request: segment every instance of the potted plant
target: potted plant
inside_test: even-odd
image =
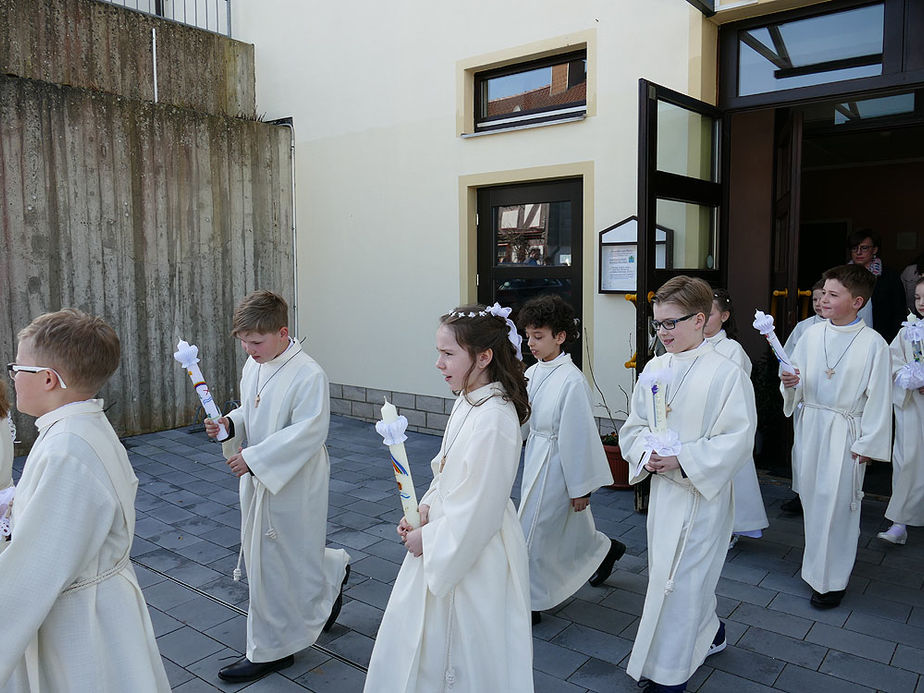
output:
[[[610,488],[623,490],[631,488],[629,481],[629,468],[628,463],[622,455],[619,445],[618,427],[613,414],[608,405],[604,396],[595,379],[588,349],[587,353],[589,370],[593,386],[600,395],[602,406],[605,410],[611,427],[611,431],[600,436],[614,481]],[[625,409],[620,409],[616,412],[627,415],[630,401],[629,394],[620,384],[619,388],[626,401]]]

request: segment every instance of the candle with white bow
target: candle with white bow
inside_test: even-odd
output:
[[[13,502],[16,487],[11,485],[7,488],[0,491],[0,542],[8,539],[11,533],[11,524],[10,520]]]
[[[768,315],[759,310],[755,311],[755,318],[753,322],[753,327],[759,331],[765,337],[784,371],[791,374],[795,374],[795,369],[791,362],[775,332],[774,327],[774,319],[772,315]]]
[[[398,415],[396,407],[386,399],[382,410],[382,420],[376,423],[376,430],[383,438],[384,443],[389,449],[401,501],[407,523],[416,529],[420,525],[419,507],[407,458],[404,442],[408,438],[405,434],[408,424],[406,417]]]
[[[924,349],[922,345],[924,341],[924,320],[919,320],[912,314],[908,314],[908,320],[902,323],[904,329],[903,334],[905,339],[911,344],[912,360],[901,367],[896,374],[895,381],[900,387],[910,390],[914,390],[924,387]]]
[[[678,433],[667,426],[667,414],[669,410],[666,400],[666,385],[673,379],[674,371],[670,368],[653,370],[645,370],[639,378],[639,385],[649,390],[652,394],[652,421],[650,427],[651,432],[646,435],[646,454],[642,456],[635,470],[635,475],[640,474],[651,453],[656,452],[663,457],[675,456],[679,454],[681,447]]]
[[[186,370],[204,409],[209,418],[215,421],[222,415],[215,404],[198,364],[200,360],[198,356],[198,347],[181,340],[177,346],[177,350],[173,355],[175,360],[181,364]],[[219,424],[219,433],[217,439],[220,442],[230,438],[223,424]]]

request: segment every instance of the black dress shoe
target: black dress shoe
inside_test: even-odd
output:
[[[595,573],[589,578],[589,584],[596,587],[604,583],[611,573],[615,562],[623,556],[626,550],[625,544],[614,539],[611,539],[611,547]]]
[[[541,621],[541,612],[539,611],[532,611],[532,625],[536,625],[540,623]]]
[[[228,682],[237,683],[255,681],[275,671],[291,666],[294,662],[294,654],[274,661],[253,663],[245,657],[230,665],[221,669],[218,674],[219,678]]]
[[[820,593],[814,590],[810,602],[812,606],[821,609],[828,609],[838,607],[846,591],[846,590],[831,591],[824,593]]]
[[[343,591],[350,575],[351,569],[349,564],[348,564],[345,571],[345,575],[341,584],[338,596],[334,603],[328,619],[322,629],[323,632],[328,632],[333,626],[341,610],[343,602]]]
[[[792,515],[803,515],[803,509],[801,500],[798,494],[791,499],[781,504],[780,508],[784,513]]]

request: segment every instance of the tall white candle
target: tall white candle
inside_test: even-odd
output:
[[[382,410],[382,420],[376,426],[377,431],[383,436],[385,444],[389,447],[393,468],[406,521],[414,528],[419,527],[420,523],[419,509],[404,443],[406,436],[404,432],[407,426],[407,418],[399,416],[396,407],[386,400]]]
[[[787,355],[774,330],[774,320],[772,315],[767,315],[758,309],[755,313],[755,318],[753,322],[753,327],[759,331],[765,337],[784,371],[791,374],[795,374],[795,370]]]
[[[177,344],[178,349],[173,356],[186,370],[191,380],[202,405],[208,417],[216,421],[222,415],[215,404],[198,364],[198,346],[188,344],[184,339]],[[219,430],[218,441],[223,441],[230,438],[223,424],[219,424]]]
[[[654,425],[652,429],[653,432],[662,432],[667,429],[666,420],[667,413],[666,408],[666,396],[662,382],[654,382],[651,387],[651,391],[653,396],[654,410]]]

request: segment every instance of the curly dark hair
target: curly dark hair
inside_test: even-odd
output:
[[[727,311],[730,317],[723,323],[722,327],[725,331],[728,338],[738,340],[738,332],[735,320],[734,311],[731,298],[728,291],[722,288],[718,288],[713,290],[713,300],[721,312]]]
[[[528,398],[524,364],[517,357],[516,350],[508,338],[508,325],[504,319],[485,312],[486,308],[481,305],[468,305],[459,307],[440,318],[440,323],[451,330],[456,341],[473,358],[473,363],[466,375],[466,382],[474,369],[474,362],[478,354],[490,349],[494,352],[491,362],[487,368],[490,381],[500,383],[505,392],[504,400],[513,402],[521,424],[527,421],[531,411]]]
[[[566,336],[562,349],[566,351],[580,336],[579,324],[575,317],[573,307],[557,294],[544,294],[530,299],[521,307],[517,319],[518,327],[522,330],[529,328],[549,328],[553,336],[563,332]]]

